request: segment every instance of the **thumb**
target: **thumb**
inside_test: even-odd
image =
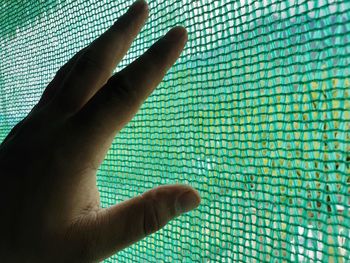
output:
[[[167,224],[172,219],[197,207],[200,202],[200,197],[197,191],[188,186],[182,185],[164,185],[151,190],[141,195],[106,209],[101,210],[96,217],[95,223],[90,225],[92,228],[89,235],[92,239],[94,247],[88,246],[96,252],[91,251],[94,255],[93,257],[97,260],[103,259],[112,255],[116,252],[128,246],[152,233],[156,232]]]

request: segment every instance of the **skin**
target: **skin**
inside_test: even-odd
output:
[[[2,188],[0,195],[2,201],[0,219],[0,262],[98,262],[108,257],[161,228],[170,220],[197,207],[201,201],[198,192],[186,185],[167,185],[158,187],[134,198],[105,209],[100,208],[100,198],[96,183],[96,172],[117,133],[131,120],[146,98],[150,95],[179,56],[187,40],[187,31],[181,27],[176,27],[171,30],[140,57],[121,71],[113,75],[113,70],[125,54],[148,17],[148,7],[144,1],[137,1],[130,8],[115,24],[97,39],[78,53],[61,68],[45,90],[42,97],[26,118],[16,125],[0,146],[0,165]]]

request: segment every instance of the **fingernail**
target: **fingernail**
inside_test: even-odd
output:
[[[173,41],[177,41],[182,38],[187,34],[186,30],[182,27],[179,26],[179,27],[172,28],[165,36],[165,39]]]
[[[136,1],[132,4],[128,10],[128,12],[131,12],[138,13],[145,9],[145,8],[147,5],[147,3],[143,0],[138,0]]]
[[[185,191],[187,192],[183,193],[177,198],[175,208],[176,206],[177,214],[180,214],[185,213],[192,210],[198,206],[200,202],[200,198],[199,195],[192,191]]]

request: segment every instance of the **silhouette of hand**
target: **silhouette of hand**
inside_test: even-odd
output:
[[[0,249],[1,253],[1,262],[97,262],[107,257],[158,230],[173,218],[198,206],[200,202],[199,194],[189,186],[181,185],[173,185],[161,186],[134,198],[105,209],[100,208],[99,193],[96,184],[96,172],[112,142],[117,132],[130,121],[141,105],[159,83],[180,54],[187,40],[186,30],[181,27],[174,28],[158,41],[143,55],[119,72],[112,76],[113,69],[126,53],[148,16],[148,7],[144,1],[137,1],[130,8],[113,26],[88,46],[79,52],[59,70],[53,80],[46,88],[42,97],[26,118],[16,125],[0,146],[0,168],[3,187],[0,196],[3,202],[0,219],[1,227]]]

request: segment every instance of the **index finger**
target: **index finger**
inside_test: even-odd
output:
[[[176,27],[169,31],[164,37],[159,40],[144,54],[120,72],[113,76],[101,90],[84,106],[82,110],[75,115],[72,121],[76,127],[78,135],[86,145],[90,145],[91,149],[83,154],[98,156],[98,162],[102,161],[114,137],[119,130],[130,121],[148,95],[152,92],[162,79],[167,71],[173,64],[179,56],[187,40],[187,31],[182,27]]]
[[[90,44],[79,58],[72,69],[69,73],[64,81],[61,89],[55,98],[55,102],[59,105],[60,110],[70,114],[74,113],[84,106],[87,101],[103,86],[111,75],[116,65],[123,57],[129,48],[132,42],[142,27],[148,15],[148,10],[147,3],[143,0],[138,0],[130,7],[126,13],[122,16],[104,33],[98,38]]]

